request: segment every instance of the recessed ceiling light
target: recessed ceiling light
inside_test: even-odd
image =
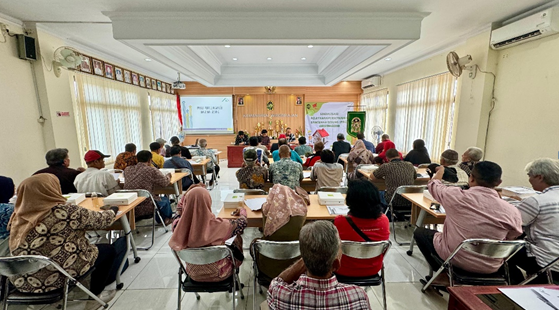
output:
[[[388,61],[392,60],[392,58],[388,57],[383,60]]]
[[[269,61],[273,59],[270,57],[267,58],[268,62]]]
[[[153,60],[149,58],[145,58],[145,61],[150,62]]]
[[[234,61],[237,61],[239,59],[235,57],[231,59]]]
[[[302,57],[301,60],[304,61],[307,59],[304,57]]]
[[[223,46],[226,48],[230,48],[232,46],[228,45]]]
[[[308,48],[313,48],[313,45],[308,45]]]

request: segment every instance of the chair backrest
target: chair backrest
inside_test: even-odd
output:
[[[295,258],[300,256],[299,241],[276,241],[260,240],[256,240],[251,247],[251,251],[256,258],[258,254],[260,254],[268,258],[279,260],[287,260]]]
[[[418,168],[428,168],[431,163],[425,163],[427,164],[422,164],[418,165]]]
[[[396,190],[395,194],[401,194],[399,195],[406,193],[423,193],[423,191],[427,189],[427,187],[423,185],[406,185],[402,186],[399,186]]]
[[[522,240],[512,240],[508,241],[485,239],[465,239],[460,245],[454,252],[452,256],[457,253],[460,249],[467,250],[465,251],[476,253],[489,258],[500,259],[507,259],[513,255],[523,247],[525,246],[526,242]]]
[[[148,190],[142,189],[128,189],[124,190],[118,190],[115,192],[122,193],[130,193],[134,192],[138,194],[138,197],[145,197],[147,198],[152,196],[150,192]]]
[[[360,259],[367,259],[374,258],[386,254],[392,244],[389,240],[372,242],[367,242],[345,241],[343,240],[341,245],[343,254],[350,257]]]
[[[348,187],[342,186],[340,187],[322,187],[317,190],[317,192],[338,192],[343,194],[347,194]]]
[[[197,265],[204,265],[213,263],[227,257],[233,257],[233,253],[227,246],[223,245],[216,246],[211,246],[196,248],[191,248],[185,249],[178,251],[174,251],[177,257],[181,259],[190,264]]]
[[[48,257],[37,255],[21,255],[23,256],[5,257],[0,257],[0,275],[5,276],[9,276],[22,275],[26,274],[33,273],[43,268],[53,264],[53,263]]]
[[[232,192],[237,193],[243,193],[246,195],[267,195],[266,191],[265,191],[261,189],[236,189]]]

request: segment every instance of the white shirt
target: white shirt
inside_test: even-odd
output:
[[[102,171],[96,168],[88,168],[83,172],[81,173],[75,178],[74,185],[79,193],[96,192],[101,194],[107,196],[115,192],[119,187],[117,182],[111,173],[106,171]]]

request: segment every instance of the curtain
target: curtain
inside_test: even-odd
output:
[[[380,141],[376,141],[373,133],[373,127],[378,126],[384,131],[386,131],[387,116],[388,104],[388,88],[383,89],[368,93],[364,93],[361,97],[361,105],[366,112],[365,132],[364,133],[366,139],[375,143],[381,142]]]
[[[178,135],[181,130],[179,115],[176,98],[175,95],[167,94],[159,92],[151,91],[149,92],[150,104],[150,108],[152,123],[153,139],[162,138],[168,140],[173,136]]]
[[[398,150],[404,152],[411,150],[413,141],[417,139],[423,139],[429,152],[431,159],[438,162],[441,153],[450,146],[454,116],[454,108],[456,89],[456,78],[449,73],[445,73],[399,85],[397,89],[397,102],[396,106],[394,142]]]
[[[124,144],[133,143],[138,146],[142,146],[141,109],[141,98],[146,92],[139,87],[92,75],[76,72],[73,76],[75,94],[74,99],[74,109],[79,142],[82,155],[88,150],[97,150],[112,156],[104,161],[109,164],[113,163],[117,155],[124,150]]]

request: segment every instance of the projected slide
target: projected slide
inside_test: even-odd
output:
[[[183,128],[187,134],[216,134],[233,133],[233,122],[232,99],[232,95],[227,96],[180,96],[183,122]]]

